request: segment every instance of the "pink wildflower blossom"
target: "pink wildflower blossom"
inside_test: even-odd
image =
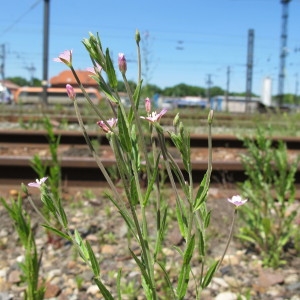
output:
[[[58,57],[53,59],[53,61],[57,62],[61,62],[66,64],[67,66],[71,67],[72,65],[72,50],[65,50],[65,51],[58,56]]]
[[[69,84],[67,84],[66,87],[67,92],[68,96],[71,100],[75,100],[76,94],[73,87]]]
[[[248,200],[249,199],[241,199],[243,198],[239,195],[235,195],[237,196],[234,196],[231,198],[226,199],[231,203],[237,207],[244,205]]]
[[[102,69],[102,67],[97,63],[96,62],[96,66],[87,68],[86,70],[91,73],[95,75],[97,75],[97,73],[100,73]]]
[[[39,180],[40,179],[36,179],[36,182],[28,183],[28,186],[38,188],[40,188],[43,183],[48,179],[48,177],[44,177],[42,178]]]
[[[125,74],[127,70],[127,64],[126,59],[124,53],[119,53],[118,58],[118,63],[119,69],[122,74]]]
[[[163,109],[160,113],[156,114],[158,113],[155,111],[148,115],[148,117],[141,116],[140,118],[147,120],[152,123],[158,122],[163,115],[167,112],[167,109]]]
[[[103,131],[107,133],[112,131],[110,129],[104,122],[104,120],[103,122],[102,120],[97,122],[97,125],[102,128]],[[112,128],[116,126],[118,119],[114,118],[112,118],[106,121],[109,125]]]

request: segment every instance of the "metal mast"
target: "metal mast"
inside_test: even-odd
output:
[[[44,23],[43,44],[43,73],[42,88],[43,86],[42,100],[43,104],[47,104],[47,97],[48,77],[48,63],[49,43],[49,4],[50,0],[44,0]]]
[[[246,100],[246,107],[245,105],[246,112],[249,112],[250,108],[249,105],[251,101],[252,93],[252,83],[253,69],[253,65],[254,45],[254,31],[253,29],[249,29],[248,32],[248,44],[247,63],[246,82],[246,97],[245,102]]]
[[[282,106],[283,102],[284,94],[284,83],[286,72],[285,73],[285,68],[287,52],[287,32],[288,12],[288,5],[291,0],[281,0],[282,6],[282,22],[281,35],[280,56],[279,81],[278,79],[278,103],[279,107]]]

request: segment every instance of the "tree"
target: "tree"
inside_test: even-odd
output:
[[[38,87],[42,85],[40,79],[32,77],[31,81],[29,81],[26,79],[22,77],[18,76],[15,77],[7,77],[6,79],[20,86],[38,86]]]

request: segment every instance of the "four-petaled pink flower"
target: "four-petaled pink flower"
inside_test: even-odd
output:
[[[53,61],[57,62],[61,62],[66,64],[69,67],[73,66],[72,65],[72,50],[66,50],[62,53],[58,56],[59,57],[53,59]]]
[[[73,87],[71,86],[73,85],[67,84],[66,87],[67,93],[69,98],[74,101],[76,97],[76,94]]]
[[[248,200],[249,199],[241,199],[243,198],[239,195],[235,195],[237,196],[234,196],[231,198],[226,199],[231,203],[237,207],[244,205]]]
[[[118,58],[118,63],[119,69],[122,74],[125,74],[127,70],[127,64],[126,59],[124,53],[119,53]]]
[[[40,180],[38,179],[36,179],[36,182],[28,183],[28,186],[37,188],[41,188],[41,186],[48,178],[49,177],[45,177],[41,178]]]
[[[107,133],[112,131],[111,130],[111,129],[106,125],[104,121],[103,122],[102,120],[97,122],[97,125],[102,128],[103,131]],[[111,128],[115,127],[117,123],[118,119],[114,118],[112,118],[106,121]]]
[[[95,75],[97,75],[97,73],[100,73],[102,69],[102,68],[97,62],[96,65],[94,67],[90,67],[86,69],[87,71]]]
[[[161,112],[157,114],[157,112],[155,111],[148,115],[148,117],[141,116],[140,118],[147,120],[152,123],[158,122],[163,115],[167,112],[167,109],[162,109],[162,111]]]

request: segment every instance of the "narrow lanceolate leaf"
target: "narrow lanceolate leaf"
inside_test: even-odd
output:
[[[123,148],[126,152],[130,152],[132,147],[130,134],[129,133],[129,127],[126,117],[123,113],[125,112],[119,107],[118,110],[118,118],[119,136],[121,144]]]
[[[106,59],[107,73],[108,79],[110,84],[113,89],[117,88],[118,83],[115,71],[111,58],[110,59],[109,49],[106,49]]]
[[[207,172],[206,172],[202,180],[198,189],[196,197],[193,205],[194,211],[196,211],[200,208],[202,204],[206,199],[209,186],[209,182],[207,178]]]
[[[72,241],[72,239],[66,234],[61,231],[57,230],[56,228],[49,226],[45,224],[41,225],[46,228],[46,229],[51,231],[57,235],[69,241]]]
[[[186,293],[188,285],[189,280],[189,276],[191,269],[190,265],[183,265],[181,269],[178,281],[178,285],[177,290],[178,299],[184,299],[184,297]]]
[[[176,203],[176,212],[177,220],[179,227],[181,235],[186,239],[187,237],[187,227],[186,220],[185,216],[183,212],[180,208],[179,204]]]
[[[153,172],[151,176],[150,182],[148,182],[147,189],[143,202],[143,205],[146,206],[149,199],[149,197],[153,189],[153,186],[157,177],[158,169],[158,167],[160,156],[159,154],[157,157],[156,163],[153,169]]]
[[[97,278],[94,279],[94,280],[100,291],[105,300],[114,300],[113,296],[112,295],[102,282],[102,281]]]
[[[146,283],[151,287],[152,286],[150,277],[148,275],[146,271],[146,267],[145,266],[139,258],[135,255],[133,251],[129,248],[129,250],[131,254],[138,266]]]
[[[68,220],[63,207],[62,204],[62,202],[60,198],[58,201],[58,210],[63,224],[64,228],[66,228],[68,224]]]
[[[182,263],[186,264],[189,264],[193,255],[195,244],[195,235],[193,235],[190,240],[188,244],[185,252],[184,253],[184,262]]]
[[[208,286],[212,279],[218,265],[218,262],[220,261],[215,261],[211,266],[205,276],[201,284],[202,289],[206,288]]]
[[[118,300],[122,300],[121,285],[121,281],[122,269],[119,269],[117,277],[117,286]]]
[[[203,234],[201,230],[198,230],[199,239],[198,244],[199,242],[199,252],[201,256],[205,256],[205,243]]]
[[[88,241],[86,241],[86,246],[89,256],[89,260],[90,260],[94,275],[97,277],[101,276],[100,275],[100,269],[99,264],[91,247]]]

